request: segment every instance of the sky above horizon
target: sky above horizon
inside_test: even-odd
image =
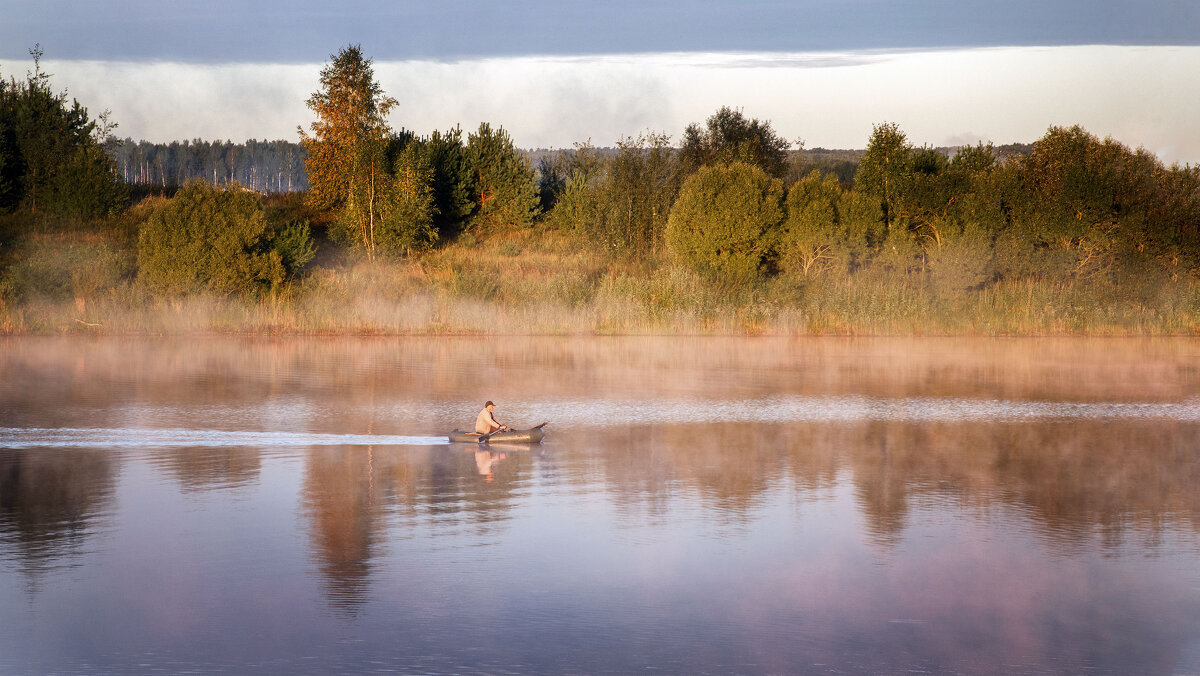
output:
[[[401,101],[390,122],[422,134],[460,124],[468,131],[484,121],[505,126],[521,147],[565,147],[587,140],[602,146],[645,131],[664,131],[677,140],[686,124],[703,120],[722,104],[742,108],[747,116],[770,120],[780,136],[814,147],[862,148],[875,123],[896,121],[915,143],[1031,142],[1052,125],[1080,124],[1096,135],[1147,148],[1168,162],[1200,163],[1200,130],[1193,122],[1200,93],[1200,1],[1119,2],[1112,0],[906,0],[696,0],[689,2],[618,0],[602,3],[567,3],[548,0],[411,2],[353,1],[345,3],[127,0],[92,4],[74,0],[0,1],[0,75],[18,77],[31,67],[27,49],[38,42],[44,51],[43,69],[93,112],[110,109],[121,136],[151,140],[297,138],[296,128],[313,120],[304,102],[318,87],[319,70],[334,52],[348,44],[362,44],[385,91]]]

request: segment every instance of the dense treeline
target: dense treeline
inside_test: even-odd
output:
[[[92,120],[86,108],[63,92],[55,93],[51,87],[49,74],[42,72],[40,65],[42,51],[36,46],[30,51],[35,67],[22,80],[0,77],[0,213],[20,208],[32,213],[44,212],[54,215],[86,218],[110,214],[122,206],[126,198],[123,186],[114,178],[111,160],[103,149],[116,125],[109,122],[107,112]]]
[[[242,319],[221,319],[218,326],[313,331],[712,331],[1061,333],[1062,332],[1200,332],[1200,168],[1163,165],[1154,155],[1073,127],[1052,127],[1034,144],[943,149],[916,145],[892,122],[875,126],[863,151],[796,150],[766,122],[725,106],[684,130],[676,144],[667,133],[645,132],[602,149],[586,144],[554,152],[522,153],[504,128],[485,123],[468,133],[457,127],[422,135],[389,126],[388,113],[398,104],[375,83],[371,61],[354,45],[333,55],[308,103],[316,117],[299,142],[120,144],[78,104],[53,91],[38,67],[23,80],[0,83],[0,207],[9,214],[0,218],[0,331],[63,325],[36,313],[58,302],[62,316],[94,313],[97,299],[137,317],[155,307],[183,312],[182,298],[240,309]],[[127,208],[126,183],[149,183],[172,189]],[[129,322],[132,331],[163,320],[142,319]],[[83,326],[104,326],[104,322],[68,317]]]
[[[122,142],[109,144],[109,152],[116,163],[117,175],[128,184],[169,188],[175,188],[194,180],[202,180],[215,185],[239,184],[261,193],[278,193],[308,190],[308,184],[304,168],[306,153],[299,144],[282,140],[268,141],[249,140],[245,142],[192,140],[157,143],[127,138]]]
[[[936,293],[951,294],[1018,278],[1139,282],[1148,291],[1200,272],[1200,170],[1194,167],[1166,167],[1146,150],[1132,150],[1112,139],[1101,140],[1079,127],[1052,128],[1023,154],[1000,151],[988,144],[962,148],[951,157],[932,147],[915,147],[894,123],[876,126],[849,187],[835,173],[813,170],[788,186],[782,150],[769,125],[745,118],[738,112],[723,108],[708,120],[709,132],[689,131],[679,152],[669,147],[664,136],[624,140],[616,157],[602,158],[583,148],[543,162],[543,187],[552,186],[550,219],[622,257],[655,254],[664,236],[673,257],[710,277],[744,280],[750,277],[790,276],[810,285],[853,275],[882,274],[900,282],[928,284]]]
[[[341,50],[321,72],[321,88],[307,102],[318,118],[311,124],[311,135],[301,129],[301,143],[308,152],[305,166],[311,187],[306,200],[311,207],[337,214],[330,232],[335,240],[353,246],[372,258],[378,253],[403,255],[428,249],[440,238],[444,240],[469,228],[481,230],[531,226],[539,211],[536,175],[527,157],[517,150],[506,130],[484,123],[464,141],[459,127],[424,138],[392,130],[385,119],[397,100],[385,95],[374,78],[372,64],[357,45]]]

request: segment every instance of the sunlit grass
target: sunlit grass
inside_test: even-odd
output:
[[[1057,281],[1029,280],[1000,281],[946,296],[935,293],[922,275],[866,271],[850,276],[804,279],[782,276],[736,286],[714,282],[675,264],[665,254],[616,261],[584,245],[584,239],[547,227],[467,237],[411,260],[370,260],[350,254],[334,256],[290,284],[253,296],[196,295],[170,299],[153,297],[138,284],[130,225],[121,223],[104,228],[37,229],[19,239],[5,239],[0,248],[0,334],[126,334],[169,335],[199,333],[282,335],[354,334],[359,335],[449,334],[593,335],[1189,335],[1200,333],[1200,283],[1189,277],[1118,285],[1092,280]]]

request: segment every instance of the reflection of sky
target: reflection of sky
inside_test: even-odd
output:
[[[655,523],[628,517],[594,471],[595,457],[562,448],[552,457],[535,456],[527,474],[497,480],[515,482],[510,519],[485,531],[446,521],[445,514],[421,510],[405,519],[371,517],[374,541],[362,602],[349,617],[326,608],[309,540],[297,536],[304,468],[302,451],[264,464],[261,481],[229,490],[184,494],[135,452],[123,458],[112,529],[78,567],[50,571],[36,596],[24,597],[7,565],[0,569],[0,619],[15,630],[0,635],[0,670],[13,673],[33,655],[52,671],[188,669],[202,671],[252,667],[296,673],[327,673],[366,665],[432,673],[482,671],[626,673],[650,667],[669,672],[793,673],[805,670],[880,673],[914,669],[960,673],[1051,670],[1074,673],[1171,673],[1178,648],[1193,640],[1200,608],[1195,545],[1168,531],[1152,557],[1137,547],[1055,549],[1030,528],[1021,510],[999,505],[975,508],[940,499],[913,500],[907,527],[886,544],[868,535],[851,474],[841,473],[833,486],[813,492],[783,480],[760,493],[753,506],[730,521],[706,506],[702,495],[673,487],[665,516]],[[461,452],[455,479],[479,487],[472,452]],[[378,452],[375,481],[382,481],[387,452]],[[426,456],[403,456],[416,472]],[[375,509],[385,510],[392,497],[379,493]],[[557,473],[539,472],[541,463],[556,463]],[[9,622],[31,612],[38,622]]]
[[[394,343],[325,343],[285,367],[277,361],[303,342],[210,344],[202,365],[158,343],[137,352],[89,353],[104,343],[69,343],[59,359],[44,343],[14,342],[3,361],[0,394],[8,421],[0,437],[0,627],[0,673],[240,671],[327,673],[391,668],[408,672],[724,672],[1190,673],[1200,654],[1200,580],[1194,452],[1197,412],[1190,343],[1156,341],[1093,355],[1091,366],[1039,352],[1051,371],[1018,369],[1009,341],[973,343],[1002,351],[968,359],[932,345],[938,359],[896,358],[890,348],[812,355],[840,343],[818,342],[764,354],[713,346],[657,363],[619,341],[568,342],[526,351],[497,341],[465,343],[433,357],[445,341],[403,342],[418,369],[376,355],[347,367],[348,356]],[[505,422],[551,420],[549,444],[496,455],[489,483],[475,448],[442,443],[444,428],[473,421],[479,393],[502,400]],[[482,392],[459,376],[463,353],[477,356],[505,397]],[[654,382],[698,383],[692,396],[627,386],[652,370]],[[35,541],[60,565],[38,565],[14,541]],[[800,388],[800,356],[824,367]],[[546,380],[526,386],[531,363],[541,359]],[[679,426],[700,414],[733,424]],[[780,344],[734,340],[733,347]]]

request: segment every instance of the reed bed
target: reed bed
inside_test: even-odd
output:
[[[580,245],[580,239],[548,227],[498,234],[483,238],[466,237],[413,260],[368,260],[350,255],[335,256],[282,287],[253,296],[196,295],[176,298],[156,298],[139,286],[129,230],[116,227],[43,232],[6,242],[0,280],[0,334],[40,334],[174,335],[200,333],[283,335],[355,334],[370,335],[446,334],[609,335],[1200,335],[1200,282],[1194,279],[1128,281],[1121,285],[1106,281],[1029,279],[995,282],[953,294],[939,294],[918,274],[898,275],[875,272],[825,279],[797,279],[781,276],[736,286],[714,282],[656,255],[637,260],[614,260]]]

